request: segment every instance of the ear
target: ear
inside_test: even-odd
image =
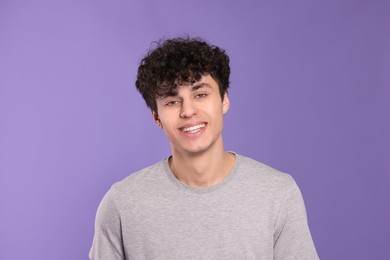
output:
[[[225,91],[224,97],[222,102],[222,106],[223,114],[227,113],[227,112],[229,109],[230,105],[230,101],[228,97],[228,95]]]
[[[151,113],[154,121],[158,121],[159,120],[159,116],[158,115],[155,111],[151,110]]]
[[[152,110],[151,111],[151,112],[153,119],[157,125],[158,126],[161,128],[162,128],[162,125],[159,117],[157,113],[158,112],[156,112]]]

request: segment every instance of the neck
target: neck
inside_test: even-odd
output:
[[[210,151],[194,154],[185,154],[172,150],[172,156],[169,162],[171,170],[177,179],[191,187],[208,187],[213,186],[221,182],[228,175],[234,164],[235,158],[233,154],[224,151],[223,145],[221,149],[211,149]]]

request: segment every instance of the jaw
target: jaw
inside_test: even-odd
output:
[[[183,134],[180,141],[177,140],[174,142],[171,141],[171,147],[172,155],[179,157],[197,157],[206,154],[208,158],[212,158],[213,156],[212,154],[218,153],[225,150],[224,149],[222,138],[222,134],[212,137],[213,136],[208,136],[204,134],[197,132],[198,133]],[[206,128],[206,127],[201,130]]]

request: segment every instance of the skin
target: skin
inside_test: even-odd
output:
[[[223,116],[229,109],[230,103],[227,93],[221,100],[218,84],[210,75],[204,75],[200,80],[192,84],[189,83],[179,86],[176,95],[163,97],[156,99],[158,114],[152,110],[152,114],[155,121],[163,130],[171,144],[172,156],[169,161],[169,163],[172,173],[182,182],[192,187],[207,187],[215,185],[222,181],[229,172],[233,166],[235,159],[234,155],[224,151],[222,135],[223,123]]]

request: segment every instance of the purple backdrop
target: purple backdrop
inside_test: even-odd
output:
[[[8,260],[31,259],[86,259],[92,240],[95,213],[101,198],[111,185],[129,174],[169,155],[169,144],[153,122],[149,112],[134,86],[137,65],[152,41],[159,38],[187,34],[202,37],[225,48],[231,57],[232,74],[230,96],[232,106],[226,118],[224,134],[226,148],[254,158],[293,175],[300,186],[305,198],[312,234],[321,259],[388,259],[390,230],[389,112],[390,108],[390,1],[213,1],[143,1],[105,0],[33,1],[1,0],[0,8],[0,259]]]

